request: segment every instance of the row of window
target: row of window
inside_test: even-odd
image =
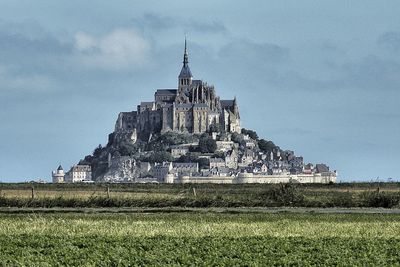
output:
[[[189,79],[181,79],[180,81],[181,85],[189,85]]]

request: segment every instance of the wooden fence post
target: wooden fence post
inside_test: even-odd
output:
[[[193,186],[193,194],[195,198],[197,196],[195,188]]]
[[[31,198],[34,199],[35,198],[35,194],[34,187],[32,184],[31,191]]]
[[[110,198],[110,190],[108,185],[107,188],[107,198]]]

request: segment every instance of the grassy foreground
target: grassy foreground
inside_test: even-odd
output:
[[[344,266],[356,265],[360,266],[371,265],[395,265],[400,263],[400,215],[364,214],[288,214],[242,213],[238,214],[216,213],[100,214],[61,214],[0,214],[0,264],[4,266],[22,265],[31,266],[76,265],[82,266],[173,265],[226,266],[240,265],[253,266],[278,265],[340,265]]]

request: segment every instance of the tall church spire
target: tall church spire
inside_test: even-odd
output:
[[[183,65],[184,67],[188,67],[188,57],[187,48],[187,44],[186,35],[185,37],[185,41],[184,54]]]
[[[185,46],[184,51],[183,64],[179,77],[179,79],[183,78],[187,79],[191,79],[193,77],[188,64],[189,63],[188,59],[187,46],[187,41],[185,36]]]

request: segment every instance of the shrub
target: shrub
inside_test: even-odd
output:
[[[344,192],[340,193],[338,192],[333,195],[329,206],[336,207],[347,207],[345,208],[353,207],[357,206],[353,197],[353,194],[352,194],[348,192]]]
[[[258,141],[258,145],[260,149],[260,150],[266,153],[268,153],[274,150],[279,149],[279,147],[275,145],[272,141],[268,141],[263,139],[261,139]]]
[[[192,143],[198,140],[198,136],[190,134],[180,133],[170,132],[166,132],[166,133],[156,136],[152,141],[147,144],[146,149],[148,151],[161,151],[166,150],[172,145],[176,145],[188,143]]]
[[[151,163],[158,162],[164,162],[168,161],[169,162],[173,161],[173,157],[172,157],[171,153],[164,151],[155,151],[155,152],[148,156],[141,157],[140,160],[140,161],[151,162]]]
[[[242,128],[241,132],[242,134],[246,134],[250,136],[249,137],[255,140],[258,140],[258,136],[256,132],[252,130],[247,130],[249,129]]]
[[[281,206],[303,206],[305,201],[305,198],[303,194],[294,183],[288,183],[286,184],[280,184],[277,186],[272,187],[271,189],[261,195],[264,195],[262,196],[273,201],[278,205]]]
[[[199,143],[199,151],[202,153],[214,153],[217,148],[217,146],[216,141],[211,138],[208,134],[203,134],[200,136]]]
[[[400,200],[400,195],[399,193],[395,193],[383,192],[376,191],[374,192],[366,192],[362,194],[362,198],[366,207],[375,207],[392,208],[398,206],[399,206]]]

